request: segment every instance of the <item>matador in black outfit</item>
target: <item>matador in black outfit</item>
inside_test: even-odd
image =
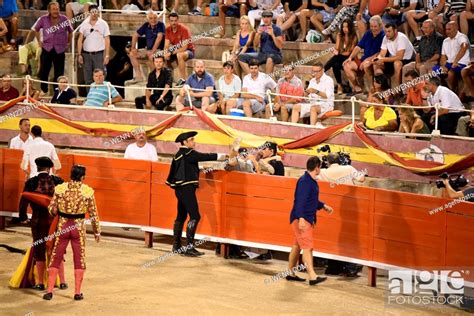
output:
[[[173,251],[178,251],[181,247],[181,239],[184,223],[189,213],[190,219],[188,222],[186,231],[187,245],[184,255],[196,257],[205,254],[194,249],[194,238],[200,218],[199,209],[196,194],[196,190],[199,185],[199,162],[203,161],[226,160],[226,154],[210,153],[201,153],[193,149],[195,148],[194,136],[198,133],[193,131],[180,134],[175,141],[182,144],[172,161],[166,184],[173,188],[178,201],[178,210],[177,217],[174,224],[174,234]]]

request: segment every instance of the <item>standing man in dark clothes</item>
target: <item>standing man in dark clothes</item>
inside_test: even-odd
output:
[[[320,168],[321,162],[318,156],[314,156],[309,158],[307,162],[307,169],[304,175],[300,177],[297,183],[293,207],[290,217],[290,222],[296,239],[289,256],[289,270],[292,272],[285,278],[289,281],[297,281],[304,282],[305,280],[296,276],[294,272],[296,268],[301,249],[303,252],[303,261],[309,275],[309,285],[315,285],[325,281],[327,277],[318,277],[313,268],[313,257],[312,253],[313,247],[313,229],[316,222],[316,212],[321,209],[326,210],[329,214],[333,214],[333,209],[319,200],[319,187],[315,177],[320,173]]]
[[[33,287],[38,290],[45,290],[44,279],[46,256],[46,240],[52,220],[46,207],[44,207],[30,201],[26,198],[22,196],[19,206],[19,217],[21,222],[26,223],[28,219],[27,214],[28,205],[30,205],[32,210],[31,229],[33,240],[33,257],[36,263],[38,277],[37,284]],[[50,170],[54,165],[53,161],[47,157],[40,157],[35,160],[38,172],[37,175],[27,180],[23,192],[33,192],[53,196],[56,185],[63,183],[63,179],[59,177],[49,174]],[[67,285],[64,280],[64,268],[61,262],[60,272],[60,289],[66,289]]]
[[[226,154],[210,153],[201,153],[194,150],[195,144],[194,137],[198,133],[194,131],[181,133],[174,142],[179,142],[181,146],[172,161],[166,184],[173,188],[178,201],[178,210],[177,217],[174,224],[174,236],[173,251],[178,251],[181,247],[181,237],[184,224],[189,213],[190,219],[187,225],[186,235],[188,244],[184,255],[194,257],[205,254],[194,249],[194,238],[200,218],[198,202],[196,196],[196,190],[199,185],[199,162],[203,161],[226,160]]]

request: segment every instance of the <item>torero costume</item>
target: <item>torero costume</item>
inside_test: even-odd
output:
[[[22,195],[19,206],[19,217],[21,222],[27,221],[27,209],[29,205],[32,210],[31,225],[31,229],[33,240],[33,244],[31,252],[35,262],[38,278],[36,285],[32,284],[36,290],[45,290],[44,282],[44,278],[46,259],[46,242],[49,232],[50,226],[52,222],[52,218],[49,213],[47,207],[41,205],[30,200],[26,197]],[[63,183],[63,180],[59,177],[49,174],[49,170],[53,167],[53,163],[49,157],[38,157],[35,161],[39,173],[34,177],[27,180],[23,191],[43,194],[49,196],[53,196],[56,185]],[[60,270],[59,276],[61,281],[60,288],[64,289],[68,288],[64,278],[64,266],[61,261],[59,266]],[[24,279],[18,287],[27,287],[29,282]]]
[[[201,153],[194,150],[194,137],[198,132],[187,132],[179,135],[175,141],[181,143],[182,147],[181,146],[172,161],[166,184],[173,188],[178,201],[177,207],[178,211],[173,230],[174,236],[173,251],[178,251],[181,247],[181,239],[184,223],[189,213],[190,219],[188,222],[186,231],[187,245],[184,255],[193,257],[205,254],[194,249],[194,238],[200,218],[198,202],[196,196],[196,190],[199,185],[199,162],[204,161],[225,160],[226,154],[208,153]]]
[[[71,177],[72,181],[64,183],[56,187],[52,201],[48,208],[51,215],[59,214],[59,219],[57,233],[59,236],[55,241],[52,253],[51,263],[49,269],[49,279],[47,293],[42,297],[49,301],[53,296],[52,292],[55,278],[58,272],[59,265],[62,260],[69,241],[71,241],[73,252],[75,283],[75,291],[74,300],[83,300],[83,295],[80,290],[86,266],[85,261],[85,235],[86,231],[85,222],[85,216],[88,212],[96,240],[98,242],[100,238],[100,225],[94,195],[94,190],[81,182],[85,175],[85,167],[75,165],[71,172]]]

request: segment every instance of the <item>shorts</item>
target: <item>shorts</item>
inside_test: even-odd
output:
[[[312,249],[313,247],[313,229],[314,225],[305,220],[306,224],[306,226],[304,230],[300,230],[299,227],[299,220],[295,219],[291,224],[293,232],[295,236],[295,244],[297,244],[300,248],[301,249]]]
[[[71,2],[70,5],[73,12],[74,16],[78,15],[82,13],[84,13],[84,5],[79,3],[80,2]]]
[[[239,17],[240,15],[240,10],[238,6],[234,4],[235,5],[225,6],[224,7],[223,11],[224,11],[226,16],[231,17]]]
[[[334,107],[329,104],[325,102],[316,102],[314,103],[299,103],[301,107],[300,113],[300,117],[302,118],[309,117],[310,115],[311,108],[314,106],[320,106],[321,111],[318,115],[318,117],[320,117],[324,114],[328,112],[333,110]],[[289,104],[286,106],[288,110],[292,110],[293,106],[293,104]]]
[[[188,54],[188,60],[193,59],[194,57],[194,52],[188,49],[186,51]],[[178,61],[177,60],[177,55],[175,54],[171,54],[170,57],[170,62]]]
[[[248,100],[252,103],[251,104],[252,113],[255,114],[264,110],[266,105],[265,99],[263,103],[260,102],[255,99],[249,99],[239,98],[237,101],[237,109],[243,109],[243,104],[244,100]]]
[[[266,64],[267,58],[271,58],[274,64],[281,64],[282,62],[282,55],[280,54],[269,54],[260,52],[258,53],[245,53],[239,56],[239,61],[241,61],[248,64],[253,59],[257,59],[259,64],[259,65]]]
[[[315,14],[316,13],[320,13],[322,15],[323,19],[323,24],[327,23],[331,21],[335,18],[336,14],[334,13],[329,12],[325,10],[322,10],[314,9]]]
[[[406,14],[405,12],[401,14],[396,16],[385,13],[383,14],[382,19],[384,25],[391,23],[396,25],[399,26],[404,23],[406,22]]]
[[[415,14],[425,13],[422,17],[417,19],[415,17],[415,21],[419,23],[421,23],[428,19],[428,12],[424,10],[414,10],[415,12]]]
[[[191,97],[191,101],[193,106],[197,108],[201,108],[202,106],[202,98]],[[190,99],[186,96],[183,103],[186,107],[189,107],[190,105],[189,100]],[[216,102],[216,100],[213,96],[209,97],[209,105],[210,105]]]
[[[385,62],[384,65],[384,74],[388,75],[392,75],[394,72],[394,63],[392,62]],[[411,60],[402,60],[402,62],[403,66],[408,64],[412,62],[413,60],[409,59]]]
[[[448,71],[452,70],[456,75],[460,75],[462,70],[463,69],[467,66],[463,64],[458,64],[458,66],[454,68],[452,68],[452,63],[448,63],[447,61],[446,65],[446,69],[447,67]],[[442,72],[441,71],[441,66],[439,65],[437,65],[433,67],[432,70],[438,73]]]

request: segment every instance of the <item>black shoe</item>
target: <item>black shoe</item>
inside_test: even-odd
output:
[[[53,297],[53,293],[47,293],[43,295],[43,299],[46,300],[51,300]]]
[[[181,248],[181,239],[184,223],[183,223],[176,221],[174,223],[173,234],[173,238],[174,238],[173,242],[173,246],[172,250],[173,252],[177,251],[176,252]]]
[[[194,247],[191,247],[189,250],[188,248],[184,254],[185,256],[192,257],[196,257],[204,255],[204,253],[202,252],[197,251]]]
[[[44,291],[45,289],[45,288],[44,284],[38,284],[34,286],[33,285],[33,289],[41,291]]]
[[[327,280],[327,277],[318,277],[314,280],[309,280],[309,285],[313,286],[323,282]]]
[[[79,293],[81,294],[75,294],[74,296],[74,300],[77,300],[75,301],[79,300],[83,300],[83,293]]]
[[[250,258],[248,256],[248,255],[242,252],[243,253],[229,255],[228,258],[230,259],[234,259],[241,260]]]
[[[269,251],[266,253],[261,255],[254,259],[257,259],[255,260],[267,261],[272,259],[272,255],[270,251]]]
[[[301,278],[295,275],[295,276],[288,275],[287,277],[286,275],[286,280],[291,281],[301,282],[305,282],[307,280],[302,278]]]
[[[66,283],[60,283],[59,288],[59,289],[63,290],[68,288],[68,284]]]

